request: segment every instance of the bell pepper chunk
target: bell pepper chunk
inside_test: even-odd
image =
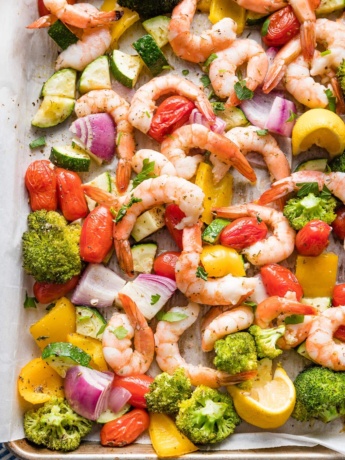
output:
[[[324,253],[319,256],[314,257],[310,256],[304,256],[298,255],[296,263],[296,276],[303,289],[304,297],[332,297],[332,293],[337,279],[338,257],[335,253],[330,252],[328,253]]]
[[[103,349],[102,344],[99,340],[76,333],[71,333],[67,335],[67,341],[73,345],[77,346],[91,356],[91,360],[89,364],[92,368],[101,371],[107,371],[108,367],[103,355]]]
[[[116,0],[104,0],[104,1],[101,7],[101,11],[111,11],[115,9],[115,8],[123,10],[123,16],[117,21],[112,24],[110,28],[111,33],[112,37],[112,43],[111,48],[116,49],[119,38],[123,35],[125,31],[140,19],[139,14],[136,12],[124,7],[119,7]]]
[[[212,0],[210,5],[210,9],[209,20],[214,24],[224,18],[232,18],[237,24],[237,35],[241,35],[245,27],[246,17],[246,9],[238,5],[235,1],[231,0]]]

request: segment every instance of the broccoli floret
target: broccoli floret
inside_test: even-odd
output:
[[[296,404],[293,412],[292,417],[300,421],[307,421],[314,418],[322,421],[326,423],[345,414],[345,372],[335,372],[326,368],[314,366],[306,369],[299,374],[295,379],[294,384],[296,391]]]
[[[179,430],[193,442],[199,444],[214,443],[222,441],[234,432],[236,426],[240,424],[241,420],[235,410],[232,399],[229,395],[220,392],[214,389],[201,385],[196,388],[190,399],[181,402],[179,411],[176,420],[176,424]]]
[[[345,172],[345,152],[344,152],[339,156],[335,157],[332,161],[329,162],[329,166],[331,170],[331,171],[338,172]],[[344,85],[345,83],[345,78],[344,80]]]
[[[60,283],[64,283],[80,273],[82,266],[79,250],[79,242],[81,229],[80,225],[69,225],[64,217],[57,212],[51,211],[39,210],[29,214],[28,219],[28,231],[24,232],[22,238],[23,266],[26,272],[31,275],[38,281],[43,282]]]
[[[336,76],[337,76],[338,81],[343,92],[345,95],[345,60],[343,60],[339,67],[338,67]]]
[[[214,347],[216,355],[213,362],[217,369],[233,375],[236,374],[257,369],[257,353],[254,338],[247,332],[239,332],[230,334],[223,339],[217,340]]]
[[[57,450],[66,452],[74,450],[78,448],[81,442],[82,437],[86,436],[92,429],[92,421],[89,420],[79,415],[73,411],[66,400],[62,398],[53,398],[38,409],[31,409],[24,414],[24,430],[26,438],[30,441],[36,444],[41,445],[53,450]]]
[[[164,14],[171,13],[174,8],[181,0],[154,0],[156,1],[148,0],[118,0],[119,6],[126,7],[137,12],[141,17],[143,19],[145,19]]]
[[[295,230],[299,230],[305,226],[310,221],[314,219],[318,219],[330,224],[335,220],[336,216],[334,210],[337,205],[337,202],[335,198],[331,196],[323,197],[325,196],[317,196],[313,193],[309,193],[308,195],[301,198],[298,197],[288,200],[284,208],[283,213]]]
[[[249,333],[254,337],[258,358],[265,358],[274,359],[282,353],[282,350],[276,347],[277,340],[285,333],[285,325],[279,325],[281,326],[266,329],[262,329],[256,325],[252,325],[249,329]]]
[[[150,384],[149,391],[145,396],[148,412],[156,412],[168,414],[176,414],[179,409],[179,403],[184,400],[190,398],[192,394],[192,386],[190,380],[186,377],[185,372],[182,368],[177,368],[172,376],[165,372],[164,372],[156,376],[153,382]]]

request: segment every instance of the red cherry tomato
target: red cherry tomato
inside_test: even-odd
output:
[[[82,183],[78,173],[60,168],[56,168],[57,188],[58,199],[59,207],[67,221],[72,221],[85,217],[88,213],[88,209],[84,193],[82,189]]]
[[[272,14],[264,23],[261,32],[263,42],[268,46],[281,46],[285,44],[292,38],[299,33],[300,27],[300,23],[292,9],[291,6],[287,6]]]
[[[225,227],[220,234],[220,244],[238,250],[240,250],[253,244],[265,238],[269,229],[263,221],[259,222],[257,218],[253,217],[243,217],[235,220]]]
[[[55,211],[57,208],[57,193],[56,186],[57,182],[53,164],[47,160],[37,160],[30,164],[25,175],[25,184],[29,194],[29,198],[31,209],[34,211],[40,210]]]
[[[179,127],[187,122],[192,111],[195,107],[194,103],[185,97],[176,95],[169,97],[160,104],[153,117],[148,134],[153,138],[159,142],[162,142],[166,136],[170,134]]]
[[[104,424],[100,433],[101,444],[104,446],[119,447],[127,445],[135,441],[144,431],[148,429],[150,420],[148,413],[142,409],[135,409],[118,418]]]
[[[343,284],[338,284],[334,286],[332,298],[332,305],[335,306],[344,306],[345,304],[345,283],[341,283]]]
[[[334,233],[339,239],[344,240],[345,238],[345,206],[339,206],[341,207],[337,208],[335,212],[337,216],[335,220],[331,223],[333,230]]]
[[[343,342],[345,342],[345,325],[341,325],[335,332],[333,335],[333,337]]]
[[[174,204],[169,204],[166,208],[164,217],[165,221],[165,224],[180,250],[184,249],[182,241],[183,230],[176,229],[176,227],[186,215],[179,207],[178,205]]]
[[[168,251],[161,254],[155,259],[153,267],[155,273],[159,275],[167,277],[171,279],[175,280],[175,267],[178,259],[181,253],[173,251]]]
[[[146,408],[146,402],[145,395],[149,390],[149,386],[154,380],[153,378],[144,374],[137,375],[133,375],[124,377],[115,376],[112,386],[126,388],[132,395],[128,402],[131,405],[137,408]]]
[[[109,252],[112,246],[113,238],[113,217],[109,209],[104,206],[96,206],[88,215],[83,222],[80,239],[80,256],[84,261],[92,263],[101,263]]]
[[[64,296],[69,292],[75,288],[79,280],[79,275],[76,275],[66,282],[67,283],[59,284],[35,281],[33,288],[33,292],[36,299],[39,303],[46,304],[52,302]]]
[[[329,243],[329,237],[332,227],[326,223],[320,220],[313,220],[309,222],[297,233],[295,242],[298,253],[304,256],[319,256],[328,245]]]
[[[39,16],[43,16],[51,14],[50,13],[50,12],[46,7],[44,4],[44,0],[37,0],[37,4]],[[76,0],[68,0],[66,1],[70,4],[75,4],[76,2]]]
[[[288,269],[284,267],[274,263],[272,264],[268,264],[263,266],[260,271],[261,277],[267,293],[270,296],[277,296],[284,297],[287,292],[291,291],[296,293],[297,300],[300,301],[303,295],[303,290],[295,275]]]

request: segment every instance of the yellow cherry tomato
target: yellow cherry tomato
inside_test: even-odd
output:
[[[205,246],[202,251],[201,256],[201,261],[209,277],[222,277],[228,274],[235,276],[244,276],[246,275],[242,256],[234,249],[222,246],[223,245],[216,245],[212,246]]]

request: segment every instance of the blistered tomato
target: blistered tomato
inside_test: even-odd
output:
[[[37,160],[30,164],[26,171],[25,178],[25,184],[29,194],[29,198],[31,209],[35,211],[39,210],[56,211],[58,202],[57,195],[57,191],[56,187],[57,181],[53,164],[47,160]]]
[[[167,251],[157,256],[154,262],[153,269],[155,274],[167,277],[175,281],[175,267],[178,259],[181,253],[174,251]]]
[[[254,217],[243,217],[235,220],[225,227],[220,234],[220,243],[225,246],[238,250],[245,248],[265,238],[268,231],[266,224]]]
[[[297,233],[295,243],[297,251],[302,255],[307,256],[319,256],[329,244],[329,237],[332,227],[323,221],[319,220],[313,220],[309,222]]]
[[[85,217],[88,213],[88,209],[84,193],[82,189],[82,183],[78,174],[72,171],[66,170],[62,168],[56,168],[57,188],[58,200],[59,206],[66,220],[73,221]]]
[[[85,219],[82,226],[80,240],[80,256],[84,261],[92,263],[101,263],[107,255],[112,247],[113,237],[113,217],[109,209],[104,206],[98,206],[92,210]]]
[[[301,285],[294,274],[288,269],[280,265],[273,263],[275,264],[268,264],[263,266],[260,271],[261,277],[267,293],[270,296],[277,296],[284,297],[287,292],[291,291],[296,293],[297,300],[300,301],[303,295],[303,290]]]
[[[263,42],[268,46],[281,46],[285,44],[292,38],[299,33],[300,27],[300,23],[290,5],[289,5],[272,14],[264,23],[261,32]]]

